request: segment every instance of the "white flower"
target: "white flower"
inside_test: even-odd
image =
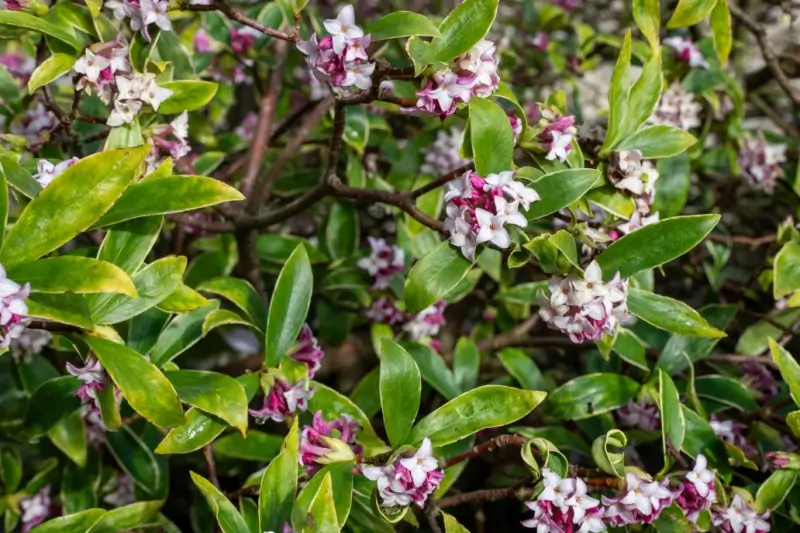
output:
[[[127,14],[124,2],[120,0],[105,0],[104,7],[112,11],[112,14],[115,20],[122,21],[126,18]]]
[[[428,95],[432,100],[437,100],[442,110],[449,110],[456,98],[464,102],[468,102],[471,97],[471,87],[459,84],[457,75],[450,70],[443,70],[434,74],[433,78],[438,85],[436,88],[429,91]]]
[[[697,67],[705,69],[709,69],[709,64],[705,59],[699,49],[691,40],[676,36],[663,39],[663,43],[673,48],[676,52],[679,58],[691,67]]]
[[[519,205],[518,201],[509,202],[504,198],[500,196],[495,196],[495,206],[498,217],[502,217],[504,223],[511,224],[520,227],[527,227],[527,220],[518,209]]]
[[[377,485],[378,493],[381,498],[381,506],[386,507],[392,507],[396,506],[403,507],[410,505],[412,501],[411,495],[404,492],[403,488],[395,479],[395,472],[393,466],[387,466],[383,467],[362,465],[362,474],[369,480],[376,481]]]
[[[165,31],[171,31],[172,28],[171,23],[167,15],[168,2],[165,0],[140,0],[141,21],[144,27],[154,23],[161,29]]]
[[[188,113],[185,111],[182,113],[170,123],[172,130],[173,135],[182,142],[185,142],[188,136]]]
[[[566,512],[568,507],[567,500],[571,498],[572,494],[576,488],[576,480],[573,478],[568,478],[562,479],[558,474],[547,468],[542,468],[541,471],[542,476],[543,488],[537,499],[541,501],[549,501],[564,512]]]
[[[144,102],[150,104],[153,109],[157,111],[160,104],[174,93],[172,90],[160,86],[156,83],[155,76],[150,74],[144,76],[144,79],[140,98]]]
[[[686,474],[686,479],[693,484],[699,495],[704,498],[708,496],[714,490],[712,489],[715,478],[714,472],[707,469],[707,460],[701,453],[697,457],[693,470]]]
[[[562,162],[566,161],[568,154],[568,148],[572,145],[573,135],[569,133],[560,133],[556,131],[551,131],[552,140],[549,153],[545,156],[547,160],[552,160],[557,159]]]
[[[142,76],[135,73],[131,76],[116,76],[115,79],[118,91],[117,99],[122,100],[132,100],[141,98],[142,88]]]
[[[503,190],[517,201],[521,205],[523,209],[527,211],[532,203],[540,200],[540,197],[534,189],[527,187],[521,182],[515,180]]]
[[[658,212],[655,213],[649,216],[642,216],[639,211],[635,211],[628,222],[617,225],[617,229],[624,234],[628,234],[643,227],[658,221],[660,217]]]
[[[120,126],[124,124],[133,122],[134,118],[141,108],[141,102],[137,100],[132,100],[124,102],[117,100],[114,104],[114,108],[109,115],[106,124],[113,127]]]
[[[286,391],[283,395],[286,400],[288,409],[289,412],[294,413],[301,411],[306,411],[308,406],[308,401],[313,395],[315,391],[313,388],[308,388],[306,382],[299,382],[298,384]]]
[[[501,248],[507,248],[510,244],[510,236],[507,230],[503,226],[503,218],[488,211],[478,208],[475,212],[479,226],[479,230],[476,237],[476,241],[478,244],[489,241]]]
[[[43,159],[38,161],[38,172],[32,176],[43,188],[48,186],[54,179],[80,159],[74,157],[54,165],[48,161]]]
[[[365,34],[355,23],[353,5],[345,5],[339,13],[336,19],[326,19],[323,24],[326,30],[330,33],[333,38],[333,47],[335,52],[339,54],[344,50],[347,40],[361,37]]]
[[[363,90],[366,90],[370,88],[372,84],[371,76],[375,68],[375,63],[370,63],[344,62],[345,77],[340,86],[349,86],[354,85]]]
[[[110,66],[110,61],[102,56],[96,55],[89,49],[86,49],[83,56],[78,59],[73,66],[73,70],[78,73],[85,75],[91,83],[97,83],[101,71]]]
[[[306,60],[309,67],[314,68],[317,61],[321,53],[319,42],[317,35],[313,33],[308,41],[301,41],[297,42],[296,47],[306,56]]]
[[[118,71],[129,72],[131,69],[128,58],[129,54],[129,50],[128,46],[120,46],[122,47],[114,48],[111,53],[110,64],[112,74]]]
[[[429,438],[425,438],[416,453],[411,457],[402,459],[399,461],[401,465],[410,471],[414,485],[420,488],[427,478],[429,472],[438,469],[438,462],[433,455],[433,451],[432,444]]]
[[[585,519],[587,509],[591,509],[598,506],[600,502],[597,500],[587,495],[587,487],[584,481],[580,478],[576,478],[574,491],[571,497],[564,502],[567,507],[571,507],[573,510],[574,517],[573,519],[575,524],[580,523]]]

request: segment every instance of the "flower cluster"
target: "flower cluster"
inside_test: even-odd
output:
[[[560,533],[576,531],[578,533],[598,533],[607,529],[603,520],[604,510],[597,499],[588,496],[586,483],[579,478],[563,478],[546,467],[541,469],[543,488],[535,500],[526,502],[526,506],[535,513],[533,517],[521,522],[523,526],[536,529],[538,533]]]
[[[729,506],[727,507],[716,507],[712,508],[712,523],[724,533],[767,533],[771,528],[770,523],[767,521],[769,517],[769,510],[762,514],[757,513],[745,500],[740,494],[735,494]]]
[[[156,127],[152,137],[153,147],[148,157],[148,168],[152,170],[159,166],[164,157],[171,157],[176,161],[188,155],[191,150],[188,141],[188,113],[184,111],[169,124]]]
[[[27,109],[21,118],[11,124],[11,133],[21,136],[32,142],[41,141],[44,137],[45,133],[54,129],[56,125],[56,116],[40,102],[37,101],[35,105]]]
[[[249,409],[249,413],[253,416],[258,424],[264,424],[268,419],[280,423],[299,412],[305,412],[308,407],[308,401],[316,390],[310,386],[308,379],[303,379],[293,384],[280,377],[274,377],[270,388],[265,394],[262,409]]]
[[[710,508],[717,501],[715,485],[715,473],[707,468],[707,459],[701,453],[697,457],[693,470],[687,473],[681,484],[681,493],[676,500],[677,504],[685,513],[687,517],[691,522],[696,523],[701,512]]]
[[[36,67],[36,63],[33,58],[24,54],[17,52],[8,52],[4,53],[0,53],[0,63],[9,73],[13,77],[19,80],[22,84],[27,84],[30,76]]]
[[[376,481],[381,507],[404,507],[414,503],[420,507],[423,507],[429,495],[433,493],[440,483],[444,476],[443,470],[439,468],[438,460],[433,455],[432,442],[427,437],[413,455],[399,458],[389,465],[383,466],[374,466],[362,465],[361,469],[364,476],[371,480]]]
[[[786,162],[786,146],[782,144],[771,144],[766,142],[762,135],[755,138],[743,137],[738,154],[738,162],[741,174],[752,186],[762,189],[768,193],[772,193],[776,180],[784,176],[783,171],[779,164]]]
[[[568,335],[573,342],[580,343],[586,340],[598,340],[606,334],[613,334],[621,321],[627,319],[628,311],[626,303],[629,280],[620,278],[618,272],[610,282],[604,282],[599,265],[593,260],[586,269],[583,280],[573,275],[565,277],[553,276],[548,283],[550,294],[549,298],[542,292],[538,293],[539,312],[550,328],[559,330]]]
[[[232,29],[230,33],[230,42],[232,50],[237,54],[241,56],[245,55],[254,45],[256,40],[261,34],[260,32],[246,25],[245,27]]]
[[[10,344],[12,339],[18,338],[31,320],[27,315],[28,307],[25,301],[30,292],[30,286],[27,282],[23,287],[9,279],[3,267],[0,263],[0,348],[7,348]]]
[[[745,433],[748,427],[745,424],[731,420],[723,420],[713,414],[709,423],[712,429],[717,436],[726,443],[738,447],[746,454],[754,453],[757,450],[747,440]]]
[[[329,81],[335,88],[350,89],[354,86],[361,90],[368,90],[372,85],[372,74],[375,68],[375,62],[369,62],[367,50],[371,42],[371,37],[355,24],[353,5],[345,5],[335,19],[324,20],[324,26],[330,35],[319,39],[315,32],[308,41],[297,42],[297,48],[305,55],[308,67],[320,81]]]
[[[684,90],[679,83],[673,83],[662,95],[660,100],[653,114],[648,120],[651,124],[663,124],[670,125],[685,130],[701,126],[700,115],[702,107],[695,99],[692,94]]]
[[[562,162],[566,160],[572,148],[572,141],[578,135],[578,131],[575,125],[575,120],[574,116],[563,116],[556,110],[552,108],[544,106],[538,106],[535,110],[534,115],[538,115],[541,130],[537,136],[538,141],[546,152],[546,160],[553,160],[557,159]]]
[[[321,361],[325,354],[320,346],[309,325],[306,322],[302,327],[295,346],[294,350],[291,354],[291,358],[298,362],[306,365],[308,369],[308,375],[309,379],[313,379],[314,375],[321,365]]]
[[[401,323],[406,319],[406,313],[399,309],[391,299],[386,297],[382,297],[373,301],[370,307],[364,311],[364,315],[372,322],[393,325]]]
[[[42,350],[52,339],[52,335],[48,330],[29,329],[25,329],[18,337],[11,340],[10,347],[12,355],[18,363],[26,363],[30,361],[33,355],[39,354]]]
[[[708,69],[709,65],[700,51],[698,46],[689,39],[677,36],[673,36],[663,40],[663,44],[667,45],[674,49],[676,57],[681,61],[687,64],[691,67],[696,68]]]
[[[461,158],[459,153],[463,135],[463,131],[458,128],[453,128],[449,131],[442,129],[438,131],[436,140],[426,149],[424,161],[421,167],[421,172],[433,175],[439,175],[447,173],[468,163],[469,161]]]
[[[106,378],[104,370],[99,360],[89,357],[86,361],[85,365],[81,367],[76,366],[68,362],[66,364],[66,369],[69,374],[78,378],[83,383],[75,394],[86,404],[93,404],[96,408],[98,403],[97,393],[104,390],[106,382]]]
[[[51,501],[49,496],[50,486],[45,486],[36,494],[28,498],[21,500],[19,505],[22,511],[21,521],[22,525],[21,533],[26,533],[32,530],[36,526],[44,522],[50,514],[51,510]]]
[[[658,171],[650,161],[644,161],[640,150],[625,150],[613,153],[609,174],[609,179],[617,189],[629,192],[633,196],[636,206],[636,211],[642,215],[648,214],[655,199],[655,184],[659,177]]]
[[[523,214],[518,211],[520,207],[527,211],[531,204],[539,200],[539,196],[536,191],[515,180],[515,171],[507,171],[496,174],[490,174],[484,178],[472,171],[467,171],[462,177],[448,183],[444,198],[447,217],[444,223],[445,230],[450,236],[450,242],[461,249],[462,254],[469,260],[474,260],[476,249],[480,243],[490,242],[501,248],[508,248],[511,243],[510,235],[504,226],[506,223],[521,227],[527,226],[527,220]]]
[[[606,507],[605,516],[609,524],[614,527],[619,527],[630,524],[650,524],[658,517],[663,509],[670,506],[680,494],[680,490],[674,491],[669,488],[667,478],[660,482],[648,481],[632,473],[628,473],[625,478],[626,486],[622,494],[617,497],[609,497],[603,496],[602,501]]]
[[[396,246],[388,244],[385,239],[381,238],[368,237],[368,241],[370,245],[371,251],[370,255],[359,260],[356,264],[374,278],[372,289],[380,290],[388,288],[390,283],[396,274],[403,271],[405,267],[405,255],[403,250]]]
[[[441,300],[416,314],[402,326],[402,329],[408,333],[411,340],[415,342],[437,335],[441,327],[445,322],[445,318],[443,312],[446,305],[445,301]]]
[[[41,186],[43,188],[47,187],[52,181],[79,160],[76,156],[56,164],[55,164],[43,159],[38,161],[38,172],[32,176]]]
[[[150,43],[149,25],[154,24],[163,31],[172,31],[172,26],[170,20],[167,14],[168,6],[168,0],[106,0],[103,6],[112,11],[113,15],[116,20],[122,21],[126,18],[130,18],[130,27],[134,32],[140,31],[145,39]]]
[[[150,73],[143,74],[133,71],[128,60],[128,47],[115,42],[97,44],[95,53],[91,48],[87,48],[82,56],[73,64],[73,70],[81,76],[76,85],[76,90],[84,90],[90,94],[95,94],[107,105],[114,99],[114,107],[107,120],[107,126],[118,126],[132,122],[144,104],[149,104],[156,112],[162,102],[174,92],[158,85],[154,74]]]
[[[329,422],[324,420],[321,410],[314,414],[312,425],[304,426],[301,433],[300,450],[300,464],[305,467],[307,477],[311,477],[319,470],[320,466],[334,462],[351,460],[357,455],[363,454],[363,448],[355,442],[356,435],[360,428],[360,423],[345,415]]]
[[[449,68],[437,71],[428,77],[422,89],[418,91],[416,107],[404,111],[411,112],[418,112],[437,115],[443,119],[455,112],[459,104],[466,104],[474,97],[488,97],[497,90],[499,79],[497,72],[499,62],[495,44],[485,39],[479,42],[464,54],[454,59]]]
[[[658,407],[656,404],[644,400],[636,402],[632,399],[624,406],[617,410],[617,415],[621,423],[626,427],[638,429],[645,431],[652,431],[660,428],[660,415]]]

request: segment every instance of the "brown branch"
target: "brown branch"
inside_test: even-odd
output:
[[[518,435],[501,435],[481,444],[474,446],[471,450],[457,455],[447,460],[443,468],[447,468],[459,463],[469,460],[483,454],[492,452],[500,448],[508,446],[513,446],[520,447],[524,446],[528,439]]]
[[[182,225],[190,226],[196,228],[211,232],[217,232],[217,233],[234,231],[234,225],[226,222],[211,220],[200,220],[191,218],[188,214],[180,213],[166,215],[167,219]]]
[[[84,331],[80,327],[60,323],[45,321],[31,321],[27,327],[28,329],[45,330],[50,332],[59,333],[74,333],[80,332]]]
[[[795,92],[788,77],[780,65],[778,57],[769,39],[765,27],[754,20],[744,11],[732,3],[728,3],[730,14],[738,20],[753,34],[756,39],[766,63],[778,84],[794,104],[800,105],[800,95]]]
[[[241,488],[226,494],[227,498],[232,500],[233,499],[243,496],[258,494],[260,490],[260,485],[252,485],[250,486]]]
[[[433,181],[409,192],[409,195],[413,200],[428,193],[451,181],[460,177],[466,172],[474,168],[474,163],[468,163],[445,174]]]
[[[501,349],[505,347],[516,345],[526,333],[528,333],[539,321],[539,316],[536,314],[527,319],[511,330],[478,343],[479,351],[488,350],[492,351]]]
[[[298,41],[300,37],[296,32],[289,33],[274,29],[248,17],[233,7],[222,1],[217,1],[209,5],[197,5],[185,3],[179,6],[179,10],[200,12],[219,11],[226,15],[230,19],[255,29],[267,35],[283,41],[294,42]]]
[[[437,501],[437,508],[444,508],[451,507],[463,504],[481,501],[486,502],[491,502],[504,499],[514,498],[522,500],[531,497],[534,492],[534,488],[522,487],[511,487],[502,489],[486,489],[460,494]]]
[[[219,481],[217,475],[215,463],[213,455],[213,451],[210,444],[203,447],[203,453],[205,458],[207,469],[208,477],[210,482],[218,489],[220,488]]]
[[[747,95],[747,99],[764,114],[772,120],[774,124],[778,126],[785,133],[790,136],[800,138],[800,131],[782,117],[780,113],[766,102],[765,100],[756,94],[751,93]]]

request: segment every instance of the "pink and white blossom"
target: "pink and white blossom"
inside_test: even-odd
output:
[[[329,422],[325,421],[321,411],[317,411],[314,415],[312,424],[303,427],[301,434],[299,462],[305,468],[307,477],[313,476],[322,465],[334,462],[351,460],[363,452],[363,447],[357,444],[355,440],[357,434],[361,427],[360,423],[345,415]]]
[[[680,495],[676,500],[677,505],[683,510],[687,517],[691,522],[696,523],[701,512],[710,508],[717,500],[715,485],[715,473],[707,468],[707,460],[704,455],[699,454],[696,459],[695,464],[692,470],[688,472],[682,481],[682,491]]]
[[[521,522],[524,527],[536,529],[537,533],[562,533],[566,532],[585,533],[598,533],[607,529],[603,519],[604,511],[598,500],[588,495],[588,488],[585,482],[579,478],[561,478],[558,474],[547,468],[541,468],[542,489],[535,500],[524,503],[535,515]]]
[[[50,516],[51,508],[51,501],[49,496],[50,486],[45,486],[36,494],[20,501],[19,505],[22,512],[21,521],[21,532],[26,533],[30,531],[36,526],[44,522]]]
[[[309,325],[306,322],[302,327],[294,349],[290,356],[294,360],[307,366],[309,379],[313,379],[314,375],[321,365],[321,361],[325,354],[320,346]]]
[[[43,188],[47,187],[53,180],[64,172],[68,168],[80,160],[76,156],[56,164],[55,164],[43,159],[38,161],[38,172],[32,176]]]
[[[631,399],[626,405],[617,410],[617,415],[621,423],[624,427],[638,429],[644,431],[652,431],[660,428],[660,415],[658,407],[655,403],[649,402],[645,400],[637,401]]]
[[[81,367],[68,362],[66,364],[66,369],[69,374],[78,378],[83,383],[76,393],[83,403],[92,404],[97,406],[98,398],[97,394],[105,388],[106,382],[106,378],[104,370],[99,360],[89,357],[86,361],[85,365]]]
[[[619,527],[630,524],[650,524],[658,517],[663,509],[670,506],[675,499],[680,495],[680,490],[675,491],[670,489],[666,479],[660,482],[649,481],[629,472],[626,476],[626,487],[618,497],[609,497],[603,496],[602,501],[606,507],[605,516],[609,524],[615,527]]]
[[[766,533],[770,531],[771,526],[768,520],[770,514],[769,510],[762,514],[757,513],[749,503],[745,501],[741,494],[736,493],[728,507],[716,507],[712,508],[712,523],[724,533]]]
[[[446,303],[442,300],[421,311],[402,326],[402,329],[408,333],[411,340],[415,342],[428,338],[433,337],[438,334],[441,327],[445,322],[445,318],[443,313]]]
[[[708,69],[709,65],[702,54],[698,46],[690,39],[676,36],[663,39],[663,43],[669,46],[675,50],[676,56],[679,60],[687,64],[691,67]]]
[[[381,238],[368,237],[368,241],[370,245],[371,251],[370,255],[358,260],[357,265],[374,278],[373,289],[384,289],[389,287],[390,282],[394,279],[395,275],[403,271],[405,267],[405,255],[403,250],[397,246],[388,244],[385,239]]]
[[[364,316],[373,322],[393,325],[403,322],[406,318],[405,313],[398,308],[391,299],[385,297],[381,297],[372,302],[371,306],[364,311]]]
[[[381,507],[404,507],[414,503],[422,508],[430,495],[436,490],[444,476],[444,472],[439,466],[438,460],[433,456],[433,449],[430,439],[425,438],[416,452],[412,455],[401,456],[390,465],[382,466],[374,466],[362,465],[361,470],[364,476],[371,480],[376,481]]]
[[[262,424],[269,420],[281,423],[289,417],[293,416],[300,412],[305,412],[308,407],[308,401],[313,395],[315,389],[309,385],[308,379],[301,380],[293,384],[282,378],[276,377],[271,387],[265,394],[262,409],[250,409],[249,413],[253,416],[258,424]]]
[[[8,348],[12,339],[19,338],[26,326],[30,323],[30,319],[27,315],[28,307],[25,301],[31,291],[29,282],[22,286],[7,277],[5,269],[0,263],[0,348]]]
[[[438,175],[445,174],[451,171],[469,163],[469,160],[461,158],[459,153],[462,142],[463,134],[463,130],[456,128],[448,130],[442,129],[438,130],[436,140],[425,150],[425,158],[421,168],[421,172],[433,175]]]
[[[748,136],[742,137],[738,156],[738,162],[741,174],[753,187],[761,189],[768,193],[772,193],[776,180],[785,175],[780,165],[786,161],[786,145],[767,143],[762,134],[755,137]]]
[[[671,85],[662,95],[660,100],[654,112],[647,121],[652,124],[664,124],[673,126],[687,131],[689,130],[701,126],[700,113],[703,107],[697,102],[692,94],[684,90],[680,83],[675,82]]]

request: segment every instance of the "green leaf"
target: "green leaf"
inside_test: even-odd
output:
[[[791,328],[792,324],[800,317],[800,308],[788,309],[769,316],[768,319],[761,320],[748,327],[740,337],[736,344],[735,353],[747,355],[759,355],[765,352],[769,346],[768,342],[770,338],[777,338],[783,334],[786,328]]]
[[[609,114],[607,134],[600,153],[606,153],[616,145],[626,129],[625,121],[630,89],[631,35],[629,29],[626,34],[620,54],[612,75],[609,97]]]
[[[369,419],[380,411],[380,401],[379,382],[380,368],[376,367],[365,375],[360,380],[351,393],[350,398],[365,414]]]
[[[773,264],[773,295],[776,300],[795,291],[800,289],[800,243],[791,241],[784,245],[775,257]]]
[[[645,64],[641,74],[631,89],[625,123],[626,130],[620,136],[626,137],[636,130],[650,118],[659,102],[663,87],[660,53],[654,53]],[[627,139],[619,143],[624,145]],[[654,5],[659,6],[656,0]]]
[[[230,325],[240,325],[252,327],[252,324],[235,312],[229,310],[222,309],[212,311],[206,316],[202,326],[202,333],[203,337],[207,336],[209,332],[221,326]]]
[[[25,416],[25,434],[31,438],[44,434],[60,421],[81,407],[81,403],[76,393],[81,384],[79,380],[71,376],[63,376],[43,382],[33,393],[30,398]]]
[[[384,425],[391,444],[396,447],[403,443],[411,430],[417,415],[420,404],[421,386],[420,372],[413,358],[400,346],[389,339],[383,339],[380,355],[380,396]]]
[[[650,159],[663,158],[678,155],[696,143],[696,138],[686,131],[667,125],[652,125],[639,130],[624,139],[616,146],[616,150],[640,150],[643,158]]]
[[[128,274],[132,274],[137,271],[147,257],[158,238],[162,229],[163,217],[157,216],[143,217],[115,225],[108,230],[98,253],[97,259],[115,264]]]
[[[731,406],[746,412],[757,411],[759,406],[749,389],[738,380],[724,376],[714,375],[705,375],[697,378],[695,382],[696,394],[701,397],[713,400],[725,405]]]
[[[446,513],[442,513],[442,517],[444,521],[445,529],[445,533],[469,533],[469,531],[463,526],[452,516]]]
[[[709,468],[716,468],[719,474],[723,480],[730,480],[731,469],[725,447],[707,421],[685,405],[682,405],[686,430],[683,445],[683,451],[692,458],[696,458],[699,454],[703,454],[708,460]]]
[[[142,501],[109,510],[87,533],[112,533],[134,529],[138,526],[150,521],[156,515],[163,504],[163,501]]]
[[[157,305],[159,309],[169,313],[184,313],[198,309],[209,305],[210,301],[193,289],[182,283],[179,283],[176,289]]]
[[[480,98],[473,98],[469,104],[469,121],[471,145],[474,156],[476,172],[482,176],[507,171],[512,169],[514,146],[513,133],[508,117],[503,109],[497,104],[488,99]]]
[[[28,315],[35,318],[42,318],[90,330],[94,327],[88,306],[84,297],[80,295],[62,294],[57,295],[45,294],[33,294],[26,301],[28,308]]]
[[[345,128],[342,136],[343,140],[355,150],[359,155],[363,155],[369,140],[370,128],[368,116],[361,106],[349,107],[345,119]]]
[[[67,54],[56,53],[51,56],[41,63],[33,72],[28,82],[28,91],[32,94],[38,88],[46,85],[54,81],[71,70],[77,58]]]
[[[423,379],[446,399],[450,400],[456,397],[462,392],[456,383],[453,373],[447,366],[443,358],[430,347],[417,343],[405,342],[403,346],[413,359],[421,373]]]
[[[371,35],[373,41],[379,41],[398,38],[414,36],[420,36],[441,37],[439,30],[427,17],[418,13],[406,11],[397,11],[384,16],[376,22],[367,27],[366,33]]]
[[[514,422],[530,413],[547,396],[543,392],[529,391],[496,385],[486,385],[463,394],[434,411],[417,423],[406,440],[408,444],[418,445],[425,437],[429,437],[434,447],[440,447],[457,441],[484,429],[504,426]]]
[[[633,5],[633,16],[638,27],[647,40],[653,50],[658,50],[660,46],[659,30],[660,26],[660,6],[658,0],[634,0]]]
[[[60,450],[72,461],[77,465],[81,467],[86,466],[87,456],[87,446],[86,433],[82,415],[80,411],[75,411],[60,421],[48,430],[47,435],[55,446]]]
[[[781,345],[769,338],[769,346],[772,357],[783,379],[789,387],[790,393],[796,404],[800,405],[800,363]]]
[[[162,114],[178,114],[184,111],[193,111],[201,108],[207,105],[217,92],[218,85],[214,82],[191,80],[166,82],[160,86],[173,91],[172,95],[160,104],[158,112]]]
[[[223,533],[250,533],[244,520],[235,507],[217,488],[204,478],[193,472],[190,472],[191,479],[198,488],[208,504]]]
[[[593,459],[600,469],[609,474],[619,477],[625,477],[624,449],[628,441],[626,435],[621,431],[617,429],[613,429],[597,438],[593,443],[591,450],[591,454]],[[618,449],[618,452],[613,452],[608,448]]]
[[[617,334],[611,349],[621,358],[630,364],[646,371],[650,370],[646,358],[646,349],[642,342],[631,332],[625,329],[621,329]]]
[[[453,375],[456,385],[463,392],[470,390],[476,386],[479,374],[481,360],[481,356],[477,346],[473,340],[467,337],[460,337],[456,345],[453,364]]]
[[[292,509],[298,484],[299,444],[298,421],[296,417],[284,442],[284,450],[267,466],[260,484],[260,491],[258,503],[259,523],[259,531],[280,531],[285,523],[291,523]]]
[[[441,37],[436,39],[432,42],[430,53],[439,61],[447,63],[456,57],[468,51],[487,34],[496,16],[498,7],[498,0],[465,0],[448,15],[439,27]]]
[[[179,398],[184,402],[219,418],[236,428],[244,435],[247,431],[248,419],[247,406],[248,402],[246,393],[243,387],[232,377],[219,373],[195,370],[177,370],[163,373],[177,391]]]
[[[291,255],[279,274],[270,303],[267,323],[265,345],[265,357],[267,365],[273,367],[278,366],[281,360],[288,352],[294,343],[307,317],[310,304],[313,285],[313,276],[307,252],[303,246],[298,246]]]
[[[92,155],[77,162],[60,175],[27,206],[7,235],[2,255],[2,262],[6,267],[36,259],[56,249],[93,225],[113,204],[132,180],[148,151],[149,147],[109,151]]]
[[[720,215],[693,215],[666,219],[646,226],[619,239],[613,243],[596,258],[606,280],[611,279],[617,271],[624,278],[645,270],[659,266],[684,254],[704,239],[719,221]]]
[[[24,263],[11,267],[7,271],[8,277],[19,284],[30,283],[32,292],[46,293],[116,293],[135,297],[137,293],[132,280],[123,270],[110,263],[85,257],[71,256],[61,256],[50,258],[40,259],[32,262]]]
[[[162,473],[154,455],[148,447],[130,427],[123,425],[119,431],[107,432],[106,437],[109,450],[123,471],[132,477],[137,486],[148,494],[153,494],[162,482]]]
[[[223,277],[205,281],[198,286],[197,290],[219,295],[229,300],[240,309],[246,313],[256,327],[262,330],[266,327],[267,319],[267,311],[260,297],[253,287],[246,281],[238,278],[228,277]]]
[[[104,144],[104,150],[109,150],[121,148],[132,148],[144,145],[144,140],[139,122],[136,119],[133,123],[125,124],[111,128]]]
[[[144,179],[130,186],[112,208],[96,223],[97,227],[108,226],[140,217],[188,211],[232,201],[238,201],[244,198],[236,189],[216,179],[200,176],[169,175]]]
[[[667,466],[669,463],[671,455],[669,443],[676,452],[681,450],[686,430],[686,426],[681,404],[680,396],[670,376],[662,370],[658,368],[659,396],[659,410],[661,422],[663,452]]]
[[[659,533],[683,533],[697,530],[697,526],[688,520],[684,511],[675,502],[661,512],[653,523],[655,530]]]
[[[432,251],[424,256],[410,269],[405,285],[405,298],[407,310],[414,313],[420,312],[444,297],[456,286],[472,267],[470,263],[446,241],[441,243]]]
[[[652,212],[659,212],[662,219],[672,217],[680,213],[686,203],[690,187],[691,166],[688,152],[684,152],[679,155],[658,160],[657,167],[660,177],[655,183],[656,197],[652,208]]]
[[[582,198],[587,192],[598,184],[602,177],[598,171],[593,169],[568,169],[547,174],[531,182],[530,186],[539,194],[540,200],[532,204],[526,214],[527,220],[535,220],[556,212]]]
[[[6,493],[12,493],[16,492],[22,479],[22,460],[19,453],[15,448],[5,446],[0,449],[0,478],[2,478],[3,485]]]
[[[557,420],[580,420],[612,411],[625,405],[634,398],[640,387],[639,383],[626,376],[610,373],[596,373],[578,377],[562,385],[550,393],[547,399],[542,406],[542,413]]]
[[[798,475],[798,470],[779,469],[775,471],[762,483],[757,492],[755,500],[757,513],[763,513],[767,510],[777,510],[794,486]]]
[[[138,294],[137,299],[122,295],[93,297],[90,301],[92,317],[95,323],[102,324],[114,324],[122,322],[142,313],[158,304],[169,296],[179,285],[186,266],[186,257],[169,256],[156,261],[136,272],[131,278]]]
[[[335,260],[349,257],[355,254],[358,248],[359,236],[359,224],[357,212],[353,204],[336,201],[332,203],[325,228],[325,241],[327,250],[331,258]]]
[[[309,514],[313,508],[313,504],[325,479],[329,478],[333,488],[332,495],[338,523],[343,527],[350,513],[352,504],[353,484],[353,463],[342,462],[328,465],[324,467],[316,474],[309,481],[299,494],[292,512],[292,525],[295,531],[301,531],[308,524]]]
[[[311,244],[305,239],[287,235],[270,234],[259,236],[257,245],[259,258],[264,262],[282,264],[286,262],[294,250],[300,245],[304,247],[312,264],[328,262],[329,258],[322,252]]]
[[[317,382],[311,382],[316,391],[309,401],[309,412],[321,411],[323,416],[327,420],[335,419],[344,414],[349,416],[360,423],[362,427],[356,439],[367,446],[378,447],[385,446],[383,442],[376,434],[369,419],[353,401],[331,388]]]
[[[106,511],[98,508],[93,508],[77,513],[55,518],[44,523],[32,529],[30,533],[85,533],[105,515]]]
[[[610,186],[599,187],[589,191],[586,195],[586,200],[592,204],[599,206],[604,210],[620,218],[629,219],[632,215],[636,208],[635,203],[632,197],[621,194],[618,190]]]
[[[332,482],[330,473],[326,473],[309,509],[311,521],[302,529],[302,533],[337,533],[340,531],[334,499]]]
[[[99,503],[95,488],[100,475],[100,457],[93,453],[91,464],[81,468],[71,462],[65,463],[62,475],[61,494],[62,505],[64,514],[72,514],[93,508]],[[82,425],[82,417],[79,421]]]
[[[728,58],[732,49],[733,41],[731,15],[728,6],[728,0],[717,0],[710,14],[709,21],[715,50],[721,67],[724,68],[727,64]]]
[[[251,461],[269,462],[279,454],[283,438],[278,436],[254,430],[250,430],[245,437],[237,433],[231,434],[219,439],[214,442],[213,447],[214,452],[222,456]]]
[[[685,355],[689,357],[692,363],[696,362],[709,354],[719,339],[714,339],[673,335],[661,351],[657,366],[671,375],[683,370],[687,366]],[[723,331],[727,329],[737,312],[737,305],[710,305],[700,309],[701,316],[713,326]],[[764,342],[765,350],[767,342],[765,338]]]
[[[716,338],[725,337],[725,333],[712,326],[696,311],[682,302],[660,295],[633,288],[629,288],[627,303],[631,313],[648,323],[660,329],[681,335]]]
[[[521,350],[514,348],[504,348],[499,352],[498,357],[503,365],[509,373],[520,385],[529,390],[541,390],[544,386],[543,377],[541,372],[530,356]]]
[[[679,0],[678,4],[672,16],[667,24],[667,29],[671,29],[694,25],[706,18],[714,7],[718,0]]]
[[[202,328],[207,315],[218,308],[221,303],[217,300],[212,300],[210,305],[182,315],[175,317],[160,334],[156,343],[150,351],[151,359],[158,367],[162,366],[190,348],[202,338]]]
[[[18,11],[4,10],[0,12],[0,26],[6,26],[31,30],[54,38],[70,47],[75,51],[79,51],[81,47],[73,32],[58,25],[33,15],[24,11]]]
[[[26,170],[22,169],[16,161],[7,155],[0,153],[0,169],[2,170],[7,185],[16,190],[26,197],[31,199],[36,197],[42,189],[40,185]]]
[[[185,423],[184,414],[175,389],[160,371],[142,355],[122,345],[102,339],[91,337],[85,337],[85,341],[90,347],[132,408],[155,425],[162,427],[174,427]]]

